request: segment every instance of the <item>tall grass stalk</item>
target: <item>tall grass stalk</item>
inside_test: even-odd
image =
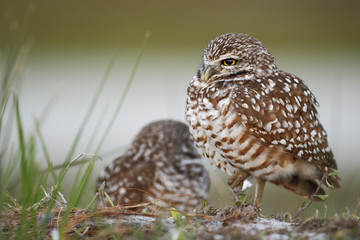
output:
[[[36,164],[36,140],[33,134],[28,140],[25,138],[25,134],[20,113],[20,109],[17,95],[14,93],[14,101],[16,117],[16,121],[18,137],[20,156],[20,171],[21,199],[22,211],[21,215],[20,226],[16,234],[15,239],[23,239],[23,236],[28,234],[31,227],[37,227],[36,214],[35,209],[30,208],[30,212],[28,212],[29,207],[30,207],[41,199],[43,194],[40,190],[40,185],[43,181],[40,169]],[[34,231],[34,237],[36,237],[36,231]]]
[[[84,192],[86,186],[88,182],[95,163],[97,157],[96,155],[100,152],[108,134],[113,126],[117,118],[126,98],[130,88],[131,84],[133,81],[141,59],[147,43],[150,37],[150,33],[147,32],[142,43],[133,68],[131,72],[130,76],[127,81],[124,89],[119,100],[116,108],[99,142],[99,144],[95,151],[95,156],[91,158],[91,159],[83,174],[81,176],[80,181],[75,181],[75,186],[72,190],[70,197],[69,206],[77,206]],[[63,230],[66,225],[71,209],[72,208],[68,208],[63,217],[60,227],[60,232],[63,236],[64,233]],[[108,76],[109,72],[106,72],[106,76]],[[80,179],[77,177],[81,175],[77,175],[76,179]]]
[[[88,122],[92,116],[97,103],[104,88],[108,79],[110,73],[115,61],[117,54],[114,54],[110,60],[105,71],[104,76],[99,85],[92,99],[81,124],[67,154],[63,163],[59,174],[55,180],[55,184],[52,193],[52,197],[48,205],[44,218],[44,222],[47,223],[50,218],[51,212],[55,205],[55,201],[58,196],[59,191],[62,191],[62,182],[70,167],[74,166],[78,159],[74,160],[73,156],[79,143],[82,136],[85,128]],[[73,206],[75,206],[71,200],[70,204],[65,213],[65,216],[69,214]],[[79,188],[77,186],[73,186],[73,191],[77,192],[78,191],[83,192],[86,186]],[[55,170],[52,164],[48,164],[50,169],[47,169],[47,173],[51,172]],[[45,141],[41,140],[43,149],[46,153],[47,150]],[[44,139],[43,138],[39,127],[37,131],[40,139]],[[77,172],[75,180],[81,175],[81,168]],[[41,230],[43,234],[46,229],[46,224],[44,224]],[[92,172],[92,166],[89,165],[87,169]],[[95,157],[92,161],[96,161]],[[72,199],[71,195],[69,199]],[[53,175],[56,173],[52,173]]]
[[[16,206],[21,206],[21,216],[19,228],[13,231],[15,239],[21,239],[25,236],[36,238],[41,238],[45,236],[50,219],[52,210],[56,207],[57,200],[61,194],[63,181],[70,168],[80,163],[81,165],[77,172],[76,177],[68,202],[63,205],[66,209],[62,217],[59,228],[60,235],[64,237],[68,219],[73,208],[78,205],[88,183],[95,163],[98,158],[97,154],[100,152],[109,133],[117,118],[126,98],[138,67],[147,42],[151,34],[147,33],[142,43],[133,68],[123,91],[109,122],[101,136],[100,140],[95,147],[94,155],[91,158],[85,155],[73,158],[88,123],[92,117],[96,106],[109,77],[110,72],[114,65],[117,54],[113,55],[108,64],[103,77],[91,101],[79,128],[61,167],[60,172],[56,174],[57,169],[53,164],[47,144],[41,131],[41,124],[43,116],[39,119],[34,119],[35,125],[35,134],[27,135],[24,129],[21,113],[20,103],[17,94],[12,94],[12,88],[14,87],[15,81],[23,66],[30,48],[30,42],[21,48],[17,57],[12,63],[5,66],[6,70],[1,79],[1,85],[7,89],[1,89],[0,110],[0,140],[4,142],[2,131],[4,128],[4,116],[8,117],[9,105],[10,103],[14,105],[14,113],[11,117],[15,122],[15,128],[17,135],[17,145],[0,152],[0,162],[3,158],[4,152],[15,160],[9,162],[5,171],[2,166],[0,175],[1,181],[0,186],[1,194],[0,196],[0,209],[7,199],[12,200],[12,196],[8,192],[8,180],[14,173],[16,163],[19,167],[20,175],[19,181],[21,198],[18,205],[16,200],[13,200],[13,205]],[[42,171],[36,162],[36,150],[38,144],[41,148],[48,167]],[[39,205],[46,197],[46,210],[40,223],[37,218],[37,212]],[[50,195],[43,192],[42,186],[47,187],[49,176],[53,178],[55,182]],[[100,117],[97,126],[104,122],[104,117]],[[92,139],[89,140],[88,149],[93,145]],[[97,129],[95,129],[92,136],[97,135]],[[13,102],[9,101],[11,95],[13,95]],[[87,157],[88,161],[82,160]],[[87,163],[86,166],[82,163]]]
[[[145,35],[144,39],[141,45],[140,50],[137,57],[133,68],[124,90],[119,99],[116,109],[113,114],[111,119],[107,126],[106,130],[104,132],[99,144],[96,150],[96,153],[98,153],[102,147],[108,134],[113,126],[114,123],[124,103],[136,73],[141,59],[149,39],[151,35],[150,32],[146,32]]]
[[[101,127],[104,123],[104,118],[105,120],[106,113],[108,109],[107,107],[104,107],[95,126],[94,130],[91,135],[88,143],[86,148],[86,152],[92,151],[91,150],[94,145],[95,140],[97,139],[96,137],[98,134]]]
[[[1,59],[2,66],[0,66],[1,79],[0,105],[0,140],[6,139],[9,137],[4,135],[3,129],[5,128],[4,123],[6,112],[8,112],[8,118],[11,118],[12,109],[9,109],[9,100],[13,90],[15,84],[22,70],[28,56],[30,50],[34,42],[34,38],[29,38],[21,48],[16,53],[15,49],[11,49],[11,54],[9,53],[8,59],[6,58]],[[0,165],[2,161],[6,151],[9,147],[9,142],[5,141],[0,141]],[[11,126],[6,126],[8,135],[10,135]]]
[[[29,191],[32,189],[31,182],[27,181],[30,179],[29,176],[30,173],[27,171],[28,163],[30,164],[30,163],[26,157],[26,146],[22,124],[20,114],[18,99],[16,95],[14,95],[14,102],[16,114],[17,129],[18,135],[19,148],[21,157],[20,160],[20,165],[21,187],[21,196],[26,196],[23,201],[22,204],[26,207],[27,207],[30,200],[28,197],[30,196]]]
[[[116,52],[110,60],[105,71],[105,73],[102,80],[99,85],[92,99],[85,115],[74,140],[73,141],[64,162],[65,164],[70,162],[74,156],[75,151],[78,145],[85,128],[93,113],[96,105],[102,92],[109,77],[109,75],[114,64],[116,59],[117,54]]]
[[[41,147],[43,151],[45,159],[47,163],[47,166],[45,174],[45,182],[47,182],[48,176],[51,174],[54,180],[57,179],[56,171],[55,170],[53,166],[53,163],[51,159],[49,151],[44,138],[41,131],[40,127],[40,123],[36,118],[35,121],[35,127],[38,138],[40,142]]]

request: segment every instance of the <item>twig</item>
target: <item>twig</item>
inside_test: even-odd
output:
[[[87,233],[90,228],[90,226],[87,226],[85,230],[83,232],[81,236],[84,237],[86,233]]]
[[[304,226],[306,224],[314,220],[315,218],[315,216],[311,217],[302,222],[300,225],[296,226],[296,228],[297,230]]]
[[[60,197],[63,202],[63,205],[67,206],[67,202],[64,196],[61,192],[58,191],[58,193]]]
[[[85,163],[91,160],[92,157],[95,157],[103,161],[103,160],[100,155],[94,154],[85,153],[81,153],[73,159],[71,160],[70,164],[68,163],[64,163],[57,165],[52,166],[52,169],[55,170],[64,168],[64,166],[68,166],[66,168],[67,170],[70,166],[74,166]],[[88,159],[85,159],[81,161],[76,161],[83,157],[88,157]],[[47,168],[42,171],[42,172],[46,172],[48,170]]]
[[[325,175],[324,173],[319,184],[314,194],[311,195],[310,200],[304,207],[299,208],[299,209],[293,219],[295,219],[306,209],[313,203],[314,199],[321,188],[321,186],[325,181],[327,177],[326,173]]]

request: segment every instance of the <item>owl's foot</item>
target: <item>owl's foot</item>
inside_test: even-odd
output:
[[[266,181],[263,179],[257,178],[256,181],[257,181],[256,186],[256,190],[254,204],[259,208],[261,204],[261,201],[264,188]]]
[[[230,185],[232,189],[239,188],[237,189],[242,189],[244,181],[251,175],[247,172],[243,170],[239,170],[239,171],[231,176],[228,180],[227,184]]]

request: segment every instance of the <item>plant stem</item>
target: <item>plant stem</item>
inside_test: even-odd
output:
[[[295,219],[306,209],[313,203],[314,199],[319,191],[321,187],[325,181],[327,177],[326,173],[325,175],[324,173],[319,184],[314,194],[311,195],[310,200],[304,207],[299,208],[299,209],[296,214],[294,218]]]

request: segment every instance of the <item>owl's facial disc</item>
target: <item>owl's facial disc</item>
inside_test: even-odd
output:
[[[215,60],[208,60],[204,59],[204,62],[202,70],[202,75],[205,82],[210,82],[220,77],[223,78],[229,77],[230,75],[234,76],[235,75],[242,74],[247,72],[250,70],[247,66],[246,61],[243,60],[236,56],[231,55],[227,55]]]

